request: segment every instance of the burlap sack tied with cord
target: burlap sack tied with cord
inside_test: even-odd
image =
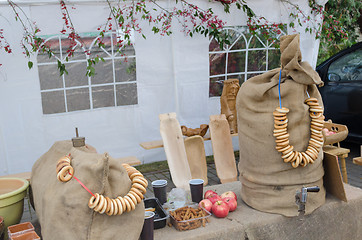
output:
[[[237,102],[238,134],[239,138],[240,160],[238,167],[242,184],[241,195],[245,203],[254,208],[261,211],[281,214],[287,216],[298,216],[298,207],[295,202],[295,193],[304,186],[318,186],[322,189],[317,193],[308,193],[306,208],[306,214],[309,214],[325,202],[325,190],[323,186],[323,179],[324,171],[322,163],[324,151],[320,150],[318,157],[313,164],[309,164],[305,167],[293,168],[290,163],[285,163],[276,149],[275,137],[273,135],[274,125],[273,112],[279,105],[278,85],[280,68],[278,68],[252,78],[243,83],[238,93]],[[318,99],[319,105],[323,106],[322,100],[316,85],[323,84],[318,75],[307,62],[301,62],[301,53],[299,45],[299,35],[281,36],[280,43],[282,72],[281,79],[281,101],[283,107],[287,107],[290,111],[287,115],[289,120],[287,129],[289,134],[290,145],[294,146],[294,150],[301,152],[306,150],[310,137],[310,124],[309,107],[303,102],[308,98],[307,91],[310,96]]]
[[[48,240],[57,239],[62,240],[66,239],[73,240],[103,240],[126,239],[135,240],[139,238],[144,222],[144,207],[143,202],[137,204],[135,210],[115,216],[109,216],[105,214],[99,214],[88,207],[88,202],[91,196],[74,178],[68,182],[64,183],[57,180],[56,166],[59,159],[64,156],[70,153],[72,157],[71,165],[74,169],[74,175],[88,187],[93,193],[97,193],[113,198],[126,195],[131,188],[131,182],[125,169],[121,166],[121,162],[105,154],[99,154],[95,152],[93,148],[89,146],[74,148],[71,141],[58,141],[46,153],[37,160],[32,169],[31,182],[34,203],[37,216],[41,226],[41,231],[42,239]]]

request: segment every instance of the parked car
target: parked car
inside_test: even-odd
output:
[[[320,90],[324,104],[326,119],[331,119],[334,123],[343,124],[348,127],[349,133],[347,140],[362,144],[362,42],[360,42],[347,49],[341,51],[319,65],[316,69],[325,85]]]

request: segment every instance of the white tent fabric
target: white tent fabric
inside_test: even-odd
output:
[[[178,24],[173,25],[173,35],[164,37],[153,34],[148,23],[143,26],[146,40],[139,34],[135,35],[138,105],[104,108],[47,115],[43,114],[36,57],[33,58],[34,66],[30,71],[27,67],[27,60],[22,54],[19,42],[23,33],[21,25],[15,20],[10,8],[5,1],[0,1],[0,26],[5,30],[7,40],[13,47],[13,54],[0,53],[0,94],[0,176],[19,172],[30,171],[33,164],[40,156],[48,150],[55,141],[69,139],[75,136],[75,127],[79,128],[80,135],[86,137],[86,142],[94,147],[100,152],[107,152],[114,157],[136,156],[144,163],[167,159],[163,149],[145,150],[138,145],[142,142],[161,139],[159,128],[159,113],[176,112],[180,124],[193,128],[209,121],[209,116],[221,113],[219,98],[209,98],[209,39],[199,35],[192,37],[185,36]],[[16,1],[33,21],[34,19],[44,35],[58,34],[62,27],[60,10],[56,0],[44,0],[42,1]],[[72,20],[78,32],[93,32],[109,16],[105,2],[95,1],[69,1],[77,9],[70,12],[78,12],[72,15]],[[257,14],[262,15],[271,21],[287,23],[290,21],[287,6],[278,0],[256,0],[247,2]],[[192,1],[205,9],[210,7],[230,26],[239,26],[246,25],[246,18],[242,11],[233,8],[230,15],[225,13],[220,3],[203,0]],[[303,60],[308,61],[315,67],[319,43],[313,35],[303,33],[305,29],[297,28],[301,35],[301,45]],[[175,1],[161,0],[158,3],[167,8],[173,7]],[[291,1],[304,9],[308,8],[308,0]],[[205,147],[207,156],[212,154],[211,145],[207,142]],[[238,149],[237,139],[234,138],[234,149]],[[288,33],[294,33],[291,29]]]

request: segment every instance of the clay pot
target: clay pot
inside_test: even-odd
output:
[[[24,201],[24,197],[26,196],[29,183],[27,180],[19,178],[0,178],[0,216],[4,216],[5,230],[9,226],[20,223],[21,218],[23,213]],[[5,231],[5,239],[7,239],[7,231]]]

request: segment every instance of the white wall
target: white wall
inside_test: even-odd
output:
[[[180,124],[194,128],[209,121],[209,115],[220,114],[219,98],[209,98],[209,77],[208,39],[202,36],[186,37],[176,24],[173,30],[174,34],[168,37],[163,37],[153,34],[147,24],[144,28],[147,39],[143,39],[140,35],[136,35],[136,56],[138,104],[133,106],[127,106],[48,115],[43,115],[42,111],[39,80],[36,63],[31,71],[27,67],[27,61],[22,54],[19,44],[22,34],[20,23],[15,21],[8,6],[1,4],[0,9],[1,15],[0,24],[6,34],[6,38],[13,47],[13,54],[0,53],[0,85],[0,175],[29,171],[36,160],[51,147],[54,142],[74,137],[74,128],[78,127],[81,136],[85,136],[87,143],[94,146],[100,152],[109,152],[113,157],[136,156],[144,163],[166,159],[163,149],[145,150],[138,145],[142,142],[160,139],[158,114],[169,112],[177,112]],[[81,1],[83,5],[77,5],[75,10],[70,9],[75,27],[80,32],[94,31],[107,18],[107,8],[96,1]],[[59,6],[55,4],[32,6],[24,4],[23,8],[30,17],[36,21],[43,34],[57,34],[62,28]],[[279,21],[288,22],[288,15],[278,0],[268,1],[257,0],[250,3],[256,12]],[[205,0],[195,1],[205,8],[212,7],[229,25],[246,25],[245,17],[240,10],[231,9],[232,14],[226,15],[221,5]],[[314,60],[316,52],[314,47],[312,53],[309,46],[302,49],[303,58]],[[170,7],[174,1],[158,1],[166,7]],[[206,146],[208,156],[213,153],[209,142]],[[234,138],[234,148],[238,149],[238,145]],[[300,39],[310,38],[302,34]],[[294,1],[304,3],[308,1]]]

